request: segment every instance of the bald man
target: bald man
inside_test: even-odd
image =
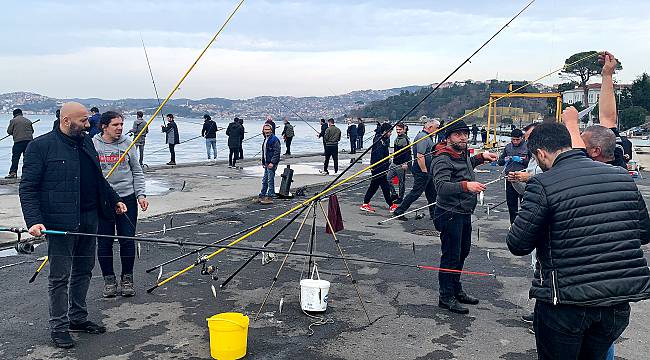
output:
[[[79,232],[97,234],[98,217],[112,219],[115,213],[122,214],[128,209],[102,175],[97,153],[90,138],[85,134],[89,126],[87,109],[79,103],[72,102],[62,105],[58,127],[30,142],[26,150],[19,192],[24,219],[32,236],[41,236],[44,229]],[[49,301],[51,338],[56,347],[69,348],[74,346],[70,331],[97,334],[105,332],[105,328],[87,319],[86,297],[95,261],[96,238],[91,236],[57,236],[47,235],[50,266],[48,291]]]

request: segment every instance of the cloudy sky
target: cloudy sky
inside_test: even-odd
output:
[[[362,89],[377,89],[438,82],[526,4],[525,0],[509,1],[456,0],[450,1],[399,0],[355,1],[348,0],[278,1],[246,0],[243,6],[187,79],[175,97],[201,98],[210,97],[247,98],[262,95],[322,96]],[[2,76],[0,92],[31,91],[54,97],[100,97],[105,98],[154,97],[140,37],[145,41],[160,95],[167,94],[236,5],[237,0],[137,0],[3,1],[0,65]],[[624,69],[618,76],[619,82],[629,82],[649,67],[650,2],[625,0],[610,1],[594,0],[538,0],[527,11],[461,70],[453,80],[498,78],[502,80],[519,79],[532,80],[561,66],[568,56],[579,51],[609,49],[623,62]],[[543,80],[548,84],[559,82],[558,76]]]

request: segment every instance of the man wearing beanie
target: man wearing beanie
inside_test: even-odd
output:
[[[441,241],[441,256],[440,267],[445,269],[462,270],[471,247],[471,216],[477,204],[476,194],[485,190],[485,185],[475,180],[474,168],[484,162],[497,160],[497,155],[486,152],[469,157],[467,147],[470,129],[462,120],[451,124],[445,130],[445,139],[436,145],[435,150],[436,156],[431,163],[431,171],[437,194],[434,212],[434,225],[440,233]],[[470,311],[460,304],[478,304],[479,300],[466,294],[462,288],[459,273],[440,271],[439,276],[440,293],[439,298],[439,307],[461,314],[466,314]]]
[[[511,143],[506,145],[498,160],[498,166],[504,166],[505,164],[504,173],[506,176],[511,172],[518,172],[526,169],[528,165],[529,159],[528,149],[526,143],[523,139],[523,132],[519,129],[514,129],[511,133]],[[521,197],[511,182],[506,181],[506,200],[509,212],[510,222],[512,224],[516,218]]]

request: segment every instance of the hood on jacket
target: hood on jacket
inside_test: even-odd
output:
[[[434,149],[434,153],[436,156],[440,155],[445,154],[449,155],[452,159],[459,159],[463,158],[466,154],[466,151],[458,151],[456,150],[452,147],[447,145],[446,142],[440,142],[435,145]]]

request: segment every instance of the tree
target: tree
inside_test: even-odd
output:
[[[565,67],[560,74],[570,78],[578,78],[579,85],[583,88],[584,102],[585,107],[589,107],[588,92],[588,83],[591,78],[600,74],[603,66],[598,61],[598,57],[593,55],[598,53],[595,51],[588,51],[586,52],[580,52],[573,55],[565,60]],[[617,70],[623,69],[619,60],[617,67]],[[592,56],[580,62],[579,60],[589,56]]]
[[[632,84],[631,91],[631,100],[634,105],[643,107],[646,111],[650,112],[650,76],[646,73],[644,73],[636,79]]]
[[[621,111],[620,114],[619,119],[622,130],[626,130],[634,127],[639,126],[645,123],[645,118],[648,114],[648,111],[644,108],[640,106],[632,106]]]

